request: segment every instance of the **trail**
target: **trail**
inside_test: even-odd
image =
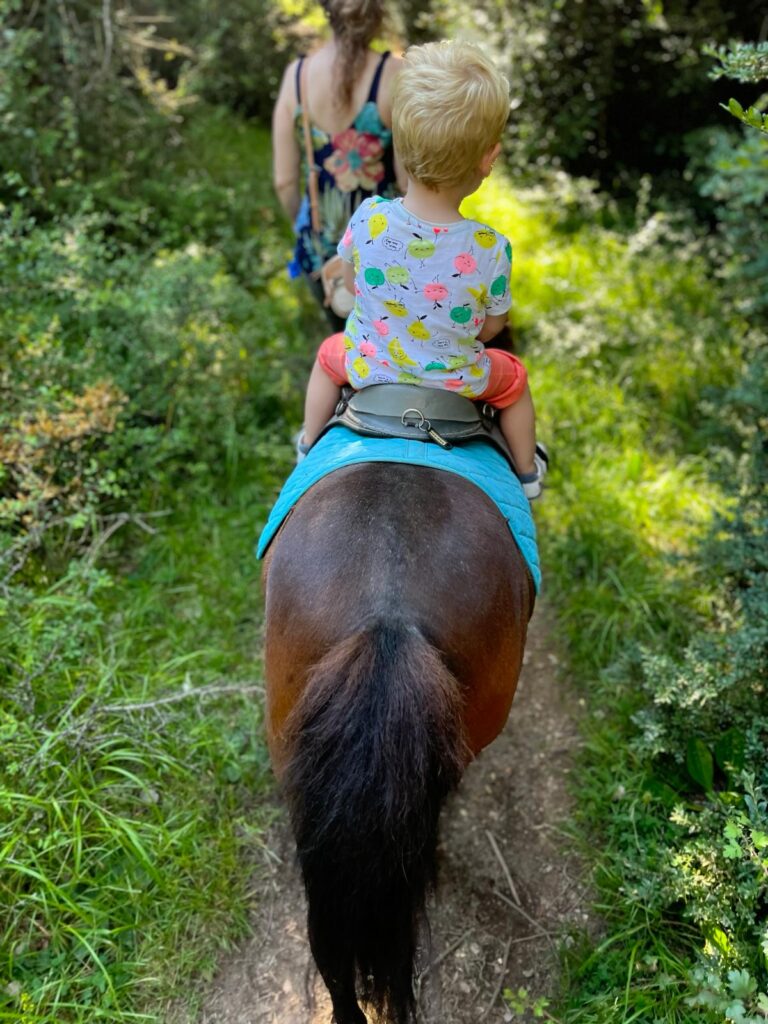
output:
[[[458,792],[446,806],[441,825],[439,889],[430,914],[436,968],[427,972],[422,989],[437,972],[442,999],[436,1018],[443,1024],[498,1024],[521,1019],[508,1010],[501,995],[504,988],[524,988],[533,996],[552,994],[557,984],[556,943],[567,930],[588,925],[587,896],[579,865],[560,830],[572,807],[567,785],[579,739],[577,725],[580,704],[563,676],[553,642],[554,621],[545,606],[538,608],[532,623],[523,671],[508,724],[500,737],[469,767]],[[258,905],[254,913],[252,937],[238,951],[224,958],[200,1006],[196,1024],[329,1024],[331,1010],[322,985],[311,970],[304,920],[304,902],[284,814],[267,837],[269,864],[258,884]]]

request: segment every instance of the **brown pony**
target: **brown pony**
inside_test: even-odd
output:
[[[383,1020],[404,1024],[414,1019],[413,975],[417,931],[423,923],[425,898],[435,880],[438,815],[447,793],[456,786],[467,763],[501,731],[507,717],[517,683],[534,595],[533,581],[505,521],[491,499],[470,482],[450,472],[403,464],[369,463],[339,469],[315,484],[299,501],[272,544],[265,563],[268,737],[273,764],[286,793],[308,902],[308,934],[315,962],[330,992],[336,1024],[366,1024],[357,998],[372,1006]]]

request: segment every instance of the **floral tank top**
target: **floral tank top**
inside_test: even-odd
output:
[[[366,100],[350,127],[339,133],[330,134],[312,125],[311,134],[315,163],[317,167],[321,228],[319,237],[312,231],[309,198],[306,190],[294,224],[296,246],[289,270],[291,277],[318,272],[324,262],[336,254],[336,247],[353,213],[366,198],[376,194],[390,197],[396,194],[392,139],[392,132],[382,124],[377,105],[377,99],[382,72],[390,52],[385,52],[379,62]],[[296,126],[302,153],[305,149],[301,111],[301,80],[302,58],[298,63],[296,71],[296,90],[299,103],[296,113]]]

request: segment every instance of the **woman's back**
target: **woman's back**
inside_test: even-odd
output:
[[[383,126],[391,129],[391,109],[389,84],[397,68],[397,61],[387,58],[382,64],[382,54],[369,50],[359,77],[354,84],[350,101],[345,102],[336,85],[335,54],[333,50],[323,48],[302,62],[307,65],[304,74],[310,119],[313,126],[329,134],[337,134],[349,128],[370,98],[375,79],[379,76],[375,98],[376,107]],[[294,72],[294,83],[297,66],[300,62],[296,61],[291,67]],[[300,101],[295,93],[294,98],[297,107]]]
[[[297,241],[292,268],[294,273],[314,274],[336,251],[336,245],[352,214],[365,199],[375,194],[391,197],[395,194],[397,183],[392,142],[389,90],[384,84],[388,69],[394,62],[388,53],[379,54],[369,50],[365,55],[365,63],[346,103],[339,102],[340,92],[333,48],[326,48],[291,65],[294,82],[294,126],[303,161],[303,179],[307,178],[305,130],[302,106],[306,107],[309,122],[313,164],[317,171],[319,232],[314,229],[311,221],[309,195],[305,193],[294,224]]]
[[[399,169],[392,145],[391,122],[391,96],[393,83],[402,61],[371,49],[372,41],[381,35],[384,12],[384,0],[322,0],[333,37],[306,58],[294,62],[285,70],[273,114],[273,178],[279,201],[294,227],[297,245],[289,270],[292,276],[304,275],[312,291],[323,305],[334,330],[343,322],[328,310],[325,293],[319,278],[322,267],[334,256],[337,243],[351,215],[363,200],[373,194],[393,195],[406,186],[406,177]],[[307,185],[308,176],[307,149],[311,149],[310,163],[317,171],[319,202],[312,204],[320,213],[321,229],[313,229]],[[310,139],[306,145],[301,106],[303,99],[310,119]]]

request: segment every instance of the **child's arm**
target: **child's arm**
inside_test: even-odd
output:
[[[477,336],[477,339],[482,342],[488,341],[495,337],[504,327],[507,322],[507,313],[496,315],[487,315],[483,326]]]
[[[355,293],[355,272],[353,262],[345,260],[343,264],[343,276],[344,284],[347,290],[354,295]]]

